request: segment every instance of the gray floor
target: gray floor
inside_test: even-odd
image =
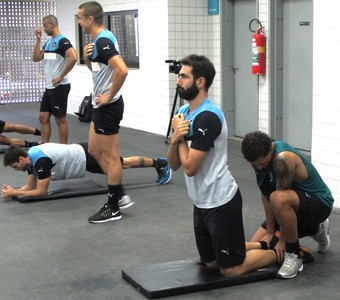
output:
[[[153,168],[128,170],[124,170],[124,183],[128,192],[135,201],[135,205],[123,212],[123,217],[121,221],[97,225],[87,223],[87,218],[98,210],[107,199],[104,195],[29,203],[21,203],[14,201],[0,201],[0,272],[0,283],[1,299],[125,299],[147,299],[121,277],[121,270],[131,267],[197,257],[192,228],[192,205],[187,196],[182,170],[174,173],[170,183],[161,187],[155,182],[156,174]],[[315,254],[316,262],[305,266],[304,271],[293,280],[284,280],[274,279],[265,281],[171,297],[166,299],[302,299],[339,299],[340,287],[337,279],[340,266],[339,249],[340,216],[333,212],[330,218],[332,244],[330,250],[324,255]],[[264,217],[258,191],[256,187],[253,171],[240,155],[240,141],[230,138],[229,149],[229,165],[241,189],[244,201],[244,218],[246,237],[250,237]],[[152,157],[164,156],[168,150],[163,137],[122,127],[121,134],[121,151],[123,155],[142,155]],[[25,123],[37,127],[38,104],[0,105],[0,119],[10,122]],[[70,142],[81,142],[87,139],[88,124],[79,122],[75,116],[69,116]],[[17,186],[24,183],[25,175],[3,167],[1,158],[1,182]],[[306,238],[301,241],[316,252],[316,243],[310,238]],[[89,175],[88,177],[104,182],[103,176]],[[51,141],[57,141],[55,124]],[[20,136],[32,141],[37,137]]]

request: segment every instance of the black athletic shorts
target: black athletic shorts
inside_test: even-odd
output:
[[[1,120],[0,121],[0,134],[1,134],[4,128],[6,122]]]
[[[67,111],[68,95],[70,91],[71,85],[69,84],[65,84],[67,85],[58,85],[56,88],[52,89],[46,89],[43,95],[40,105],[40,112],[48,112],[55,116],[56,117],[62,117],[66,116]]]
[[[298,234],[299,238],[307,236],[311,236],[315,235],[318,229],[318,224],[322,222],[328,218],[332,210],[333,209],[329,207],[314,195],[300,190],[294,190],[298,196],[300,201],[300,205],[297,214],[298,230]],[[265,221],[260,225],[266,230],[266,222]],[[279,226],[280,225],[276,224],[276,229],[279,230]]]
[[[104,173],[97,161],[88,151],[88,143],[84,142],[83,143],[79,143],[79,144],[84,150],[86,157],[86,171],[93,173],[101,174],[105,174]],[[123,166],[123,157],[120,157],[121,163]]]
[[[86,157],[86,171],[93,173],[104,174],[100,166],[96,160],[88,151],[88,143],[78,143],[83,147]]]
[[[200,257],[202,263],[212,262],[216,260],[217,264],[219,268],[226,268],[242,264],[245,257],[245,240],[242,213],[242,199],[240,191],[238,190],[233,199],[227,203],[219,207],[211,209],[201,209],[194,206],[194,228],[196,243]]]
[[[123,97],[121,95],[120,98],[112,103],[93,109],[92,118],[94,125],[95,133],[105,135],[109,135],[118,134],[120,127],[120,121],[123,119],[124,105]]]

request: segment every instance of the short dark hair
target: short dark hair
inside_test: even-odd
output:
[[[46,20],[51,24],[57,26],[58,26],[58,21],[57,17],[56,17],[53,15],[48,15],[44,17],[43,16],[43,21]]]
[[[103,18],[104,14],[102,6],[97,2],[95,1],[91,1],[83,3],[79,6],[79,9],[83,9],[84,13],[84,16],[87,18],[91,16],[94,18],[96,24],[101,25],[103,24]]]
[[[4,154],[4,165],[5,167],[10,165],[16,162],[19,162],[19,158],[20,156],[24,157],[28,157],[28,154],[26,150],[17,146],[10,146],[6,151]]]
[[[241,151],[244,157],[247,161],[252,162],[256,160],[261,157],[268,155],[271,149],[273,140],[266,134],[260,131],[255,131],[247,134],[245,136],[242,142],[241,149]]]
[[[195,80],[201,77],[204,77],[206,81],[205,88],[206,91],[208,91],[214,79],[216,72],[214,66],[210,60],[205,56],[201,55],[192,54],[185,57],[181,60],[181,65],[185,65],[193,67],[192,68],[192,73]]]

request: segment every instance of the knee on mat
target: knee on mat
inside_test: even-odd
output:
[[[226,277],[234,277],[238,276],[243,275],[243,273],[240,267],[238,266],[233,266],[235,267],[224,268],[220,269],[221,274]]]

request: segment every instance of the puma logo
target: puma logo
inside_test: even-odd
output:
[[[204,137],[205,135],[205,134],[207,130],[207,129],[204,130],[200,128],[197,130],[203,134]]]

